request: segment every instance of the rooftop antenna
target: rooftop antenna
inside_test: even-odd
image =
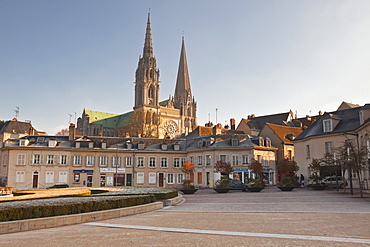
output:
[[[18,109],[21,109],[17,106],[16,105],[16,110],[13,111],[17,114],[15,114],[15,118],[18,119],[20,110]]]
[[[208,122],[210,122],[210,112],[208,115]]]
[[[216,126],[218,122],[217,121],[217,116],[218,108],[216,108],[216,124],[215,122]]]
[[[69,116],[69,123],[70,125],[71,121],[72,114],[68,114]]]

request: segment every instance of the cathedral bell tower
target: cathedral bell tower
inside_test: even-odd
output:
[[[158,107],[159,103],[159,95],[160,83],[159,79],[160,75],[159,69],[157,69],[156,59],[153,55],[152,37],[151,33],[150,22],[150,13],[148,13],[147,25],[145,39],[143,51],[143,56],[139,58],[138,66],[136,71],[135,82],[135,103],[134,110],[144,106],[151,107]]]

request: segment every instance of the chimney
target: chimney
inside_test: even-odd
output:
[[[71,141],[75,139],[75,134],[76,130],[75,128],[75,124],[71,123],[69,127],[69,135],[68,140]]]
[[[231,130],[235,130],[235,119],[233,118],[230,119],[230,124]]]
[[[320,117],[322,115],[322,111],[320,109],[319,114]]]
[[[29,130],[29,135],[35,135],[35,129],[31,126]]]

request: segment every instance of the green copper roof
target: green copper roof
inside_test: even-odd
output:
[[[103,126],[103,127],[110,128],[118,128],[128,124],[130,119],[130,115],[132,111],[127,113],[121,114],[117,114],[102,112],[89,110],[85,110],[85,114],[89,115],[90,117],[91,123],[104,125]]]
[[[158,105],[162,106],[166,106],[168,101],[169,100],[165,100],[158,103],[160,104]]]

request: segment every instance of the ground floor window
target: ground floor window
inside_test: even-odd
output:
[[[25,181],[25,171],[17,171],[16,174],[16,183],[24,183]]]
[[[144,182],[144,172],[137,172],[137,184],[143,184]]]
[[[149,184],[156,184],[156,173],[152,172],[150,173],[149,174]]]
[[[177,175],[177,182],[178,184],[182,184],[184,179],[184,174],[180,173],[178,174]]]
[[[45,183],[54,183],[54,171],[46,171]]]
[[[74,183],[80,183],[80,173],[74,173]]]
[[[172,173],[168,173],[167,176],[167,184],[174,184],[174,174]]]

